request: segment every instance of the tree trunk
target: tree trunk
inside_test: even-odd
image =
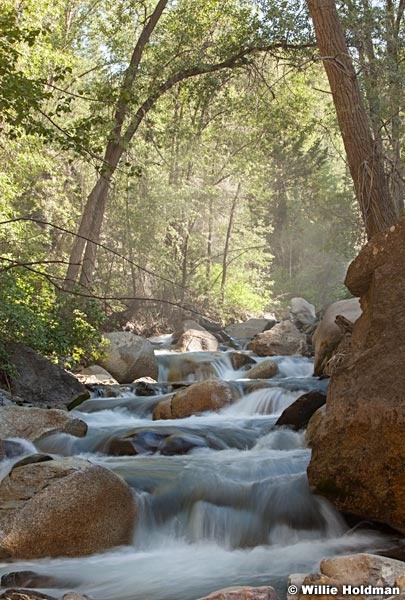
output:
[[[379,148],[371,133],[369,120],[362,99],[358,82],[348,50],[334,0],[307,0],[316,33],[318,46],[330,84],[338,120],[357,197],[362,214],[368,238],[397,222],[399,213],[390,195],[386,176],[384,172],[384,161]]]
[[[212,256],[213,234],[213,198],[211,195],[209,199],[208,210],[208,223],[207,246],[206,271],[207,286],[209,283],[211,272]]]
[[[393,0],[386,0],[386,34],[388,74],[391,124],[391,170],[390,187],[392,197],[400,213],[404,207],[404,184],[401,151],[401,119],[402,81],[400,69],[400,56],[401,42],[400,38],[401,22],[404,16],[405,4],[404,0],[400,0],[396,15]]]
[[[227,274],[229,248],[233,225],[236,209],[237,202],[240,192],[241,187],[241,183],[239,182],[232,202],[228,225],[226,235],[223,257],[222,266],[221,293],[221,301],[223,305],[225,298],[225,290]]]
[[[109,142],[105,155],[104,162],[105,167],[104,171],[100,176],[88,197],[83,213],[78,233],[75,239],[69,261],[64,287],[68,291],[72,291],[80,272],[80,284],[87,288],[91,280],[93,270],[96,251],[96,246],[93,242],[98,243],[111,179],[115,171],[124,150],[123,146],[115,142]]]

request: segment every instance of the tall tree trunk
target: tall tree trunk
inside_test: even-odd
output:
[[[236,211],[237,201],[238,200],[241,188],[241,183],[239,182],[232,202],[226,236],[223,256],[222,267],[221,292],[221,301],[223,305],[225,297],[225,289],[227,276],[228,258],[229,249],[235,214]]]
[[[209,286],[210,274],[211,276],[212,256],[213,232],[213,198],[211,195],[209,199],[208,210],[208,223],[207,246],[206,271],[206,277],[207,283]]]
[[[115,142],[110,142],[107,147],[104,159],[104,164],[106,167],[100,176],[88,197],[83,213],[77,236],[76,237],[72,249],[64,285],[66,290],[71,291],[73,288],[80,272],[80,283],[86,287],[91,279],[94,263],[95,251],[96,247],[94,243],[98,243],[111,179],[115,171],[123,152],[123,147]],[[85,255],[83,259],[83,252]]]
[[[388,70],[389,91],[391,126],[391,171],[390,186],[392,197],[399,211],[402,211],[404,207],[404,187],[403,170],[401,152],[401,119],[400,114],[401,110],[402,90],[403,84],[400,69],[400,53],[401,43],[400,36],[401,24],[405,10],[405,0],[399,0],[397,11],[395,14],[395,6],[392,0],[386,0],[386,35]]]
[[[350,58],[343,31],[336,8],[334,0],[307,0],[316,33],[318,46],[330,84],[338,120],[357,197],[361,210],[368,238],[395,223],[399,215],[398,210],[390,195],[387,181],[384,171],[384,161],[379,148],[371,133],[369,120],[363,101],[351,58]]]
[[[158,0],[154,10],[144,27],[135,45],[128,68],[125,72],[117,103],[115,109],[114,119],[106,149],[103,166],[102,173],[90,194],[83,213],[78,233],[73,246],[64,285],[66,290],[72,290],[81,269],[80,284],[86,287],[90,285],[94,268],[96,252],[96,247],[94,243],[99,241],[110,181],[117,167],[125,147],[125,134],[121,133],[129,108],[128,99],[135,81],[144,50],[169,0]],[[145,113],[141,112],[140,116],[136,115],[131,124],[135,133]]]

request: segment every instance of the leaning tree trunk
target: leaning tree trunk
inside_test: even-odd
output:
[[[399,216],[397,208],[390,195],[386,176],[384,170],[384,160],[378,145],[372,136],[368,116],[362,98],[358,82],[348,50],[334,0],[307,0],[308,5],[315,29],[319,51],[329,80],[341,133],[356,194],[362,214],[368,238],[395,223]]]
[[[64,286],[66,290],[72,291],[80,271],[80,284],[87,288],[91,281],[96,252],[96,245],[99,241],[111,179],[117,167],[124,150],[123,144],[115,142],[109,142],[104,159],[104,164],[105,168],[96,183],[88,197],[83,213],[79,229],[73,245],[66,276]]]

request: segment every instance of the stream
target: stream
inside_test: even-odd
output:
[[[88,423],[87,437],[79,439],[65,434],[49,436],[36,445],[39,450],[57,456],[79,456],[110,469],[124,478],[134,491],[139,515],[131,546],[121,547],[90,557],[46,559],[0,563],[0,576],[11,571],[30,570],[67,582],[59,588],[42,589],[46,593],[60,597],[64,591],[76,589],[96,600],[195,600],[221,588],[237,585],[273,585],[283,598],[289,573],[317,572],[321,558],[362,551],[376,551],[387,543],[380,533],[360,528],[350,530],[342,518],[327,501],[310,493],[305,475],[310,456],[303,433],[273,428],[277,418],[287,406],[308,390],[325,389],[327,382],[312,378],[313,362],[305,357],[276,357],[280,374],[266,382],[267,387],[254,386],[255,381],[243,379],[244,371],[232,369],[229,352],[215,353],[173,353],[163,347],[158,350],[160,394],[138,397],[131,386],[120,386],[116,397],[102,397],[96,393],[72,413]],[[185,360],[194,365],[194,372],[187,376],[188,382],[203,379],[212,374],[230,382],[238,400],[217,413],[208,413],[183,419],[152,421],[152,411],[174,383],[166,385],[169,371]],[[135,456],[109,456],[102,452],[111,439],[132,432],[152,437],[169,430],[210,440],[208,445],[202,445],[183,455],[144,454]],[[27,453],[33,446],[27,443]]]

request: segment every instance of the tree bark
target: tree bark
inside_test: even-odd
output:
[[[308,5],[315,29],[319,51],[329,80],[339,125],[346,152],[350,170],[365,226],[368,238],[396,222],[399,216],[397,207],[391,197],[384,169],[383,157],[376,141],[372,136],[369,119],[364,105],[355,71],[348,50],[334,0],[307,0]]]
[[[223,305],[225,298],[225,289],[227,276],[228,258],[229,249],[231,237],[235,215],[237,203],[239,196],[241,188],[241,183],[239,182],[234,196],[232,201],[230,213],[226,235],[225,243],[223,255],[222,267],[221,290],[221,301]]]
[[[133,86],[144,50],[169,0],[159,0],[152,14],[142,31],[135,45],[128,68],[125,73],[118,100],[115,108],[114,121],[107,145],[101,174],[89,196],[83,213],[78,233],[73,246],[64,285],[66,290],[72,291],[80,271],[80,264],[83,258],[79,283],[86,287],[90,285],[94,268],[96,253],[96,246],[93,242],[98,243],[103,220],[110,182],[125,148],[125,138],[122,134],[122,129],[128,110],[128,96]],[[137,121],[134,134],[144,115],[144,114]]]

